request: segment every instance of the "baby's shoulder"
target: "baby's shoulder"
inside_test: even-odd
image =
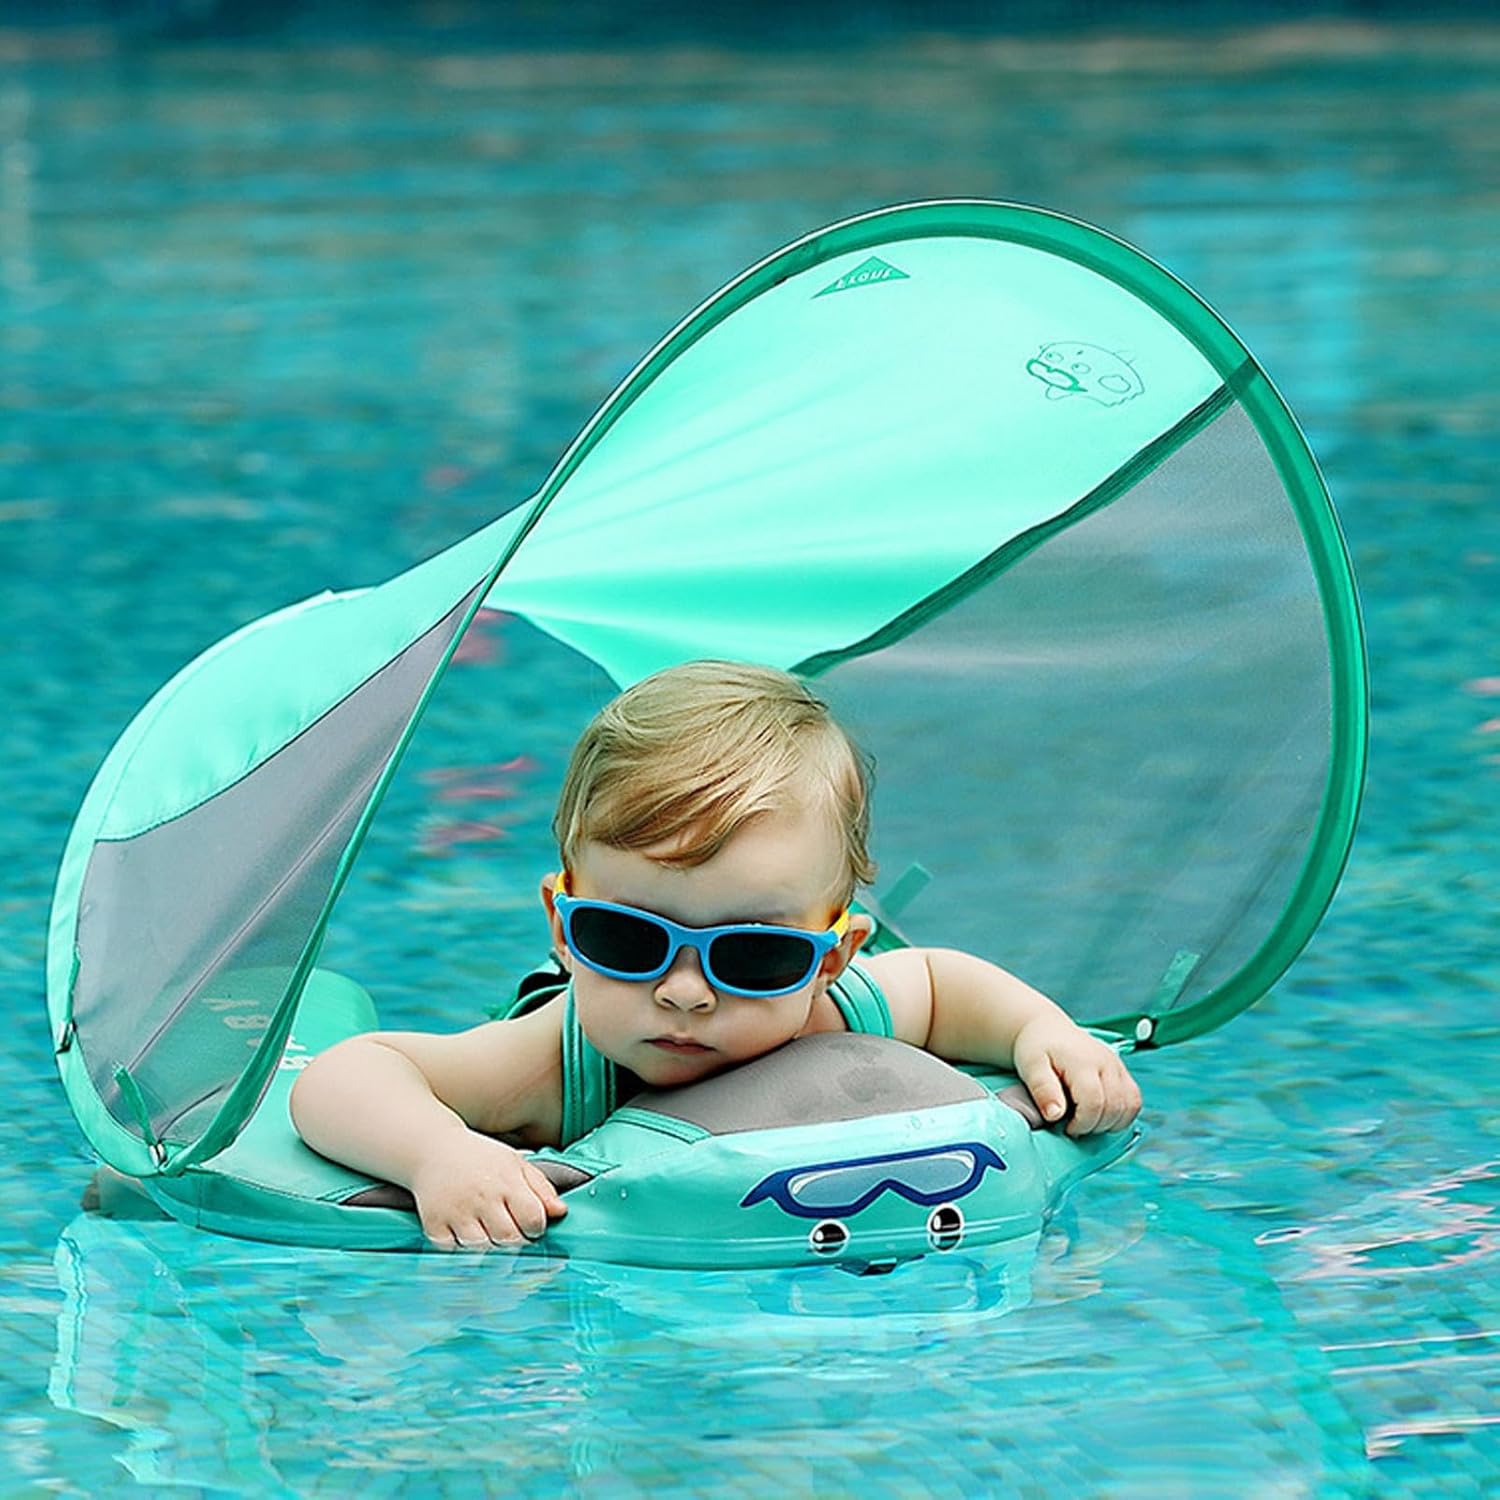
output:
[[[870,955],[861,955],[855,961],[860,969],[879,986],[888,999],[894,994],[899,998],[908,991],[928,984],[928,971],[924,949],[912,947],[902,947]]]
[[[515,1017],[488,1021],[451,1040],[466,1054],[465,1068],[490,1102],[476,1127],[526,1146],[555,1144],[561,1123],[563,997],[554,997]]]
[[[919,982],[918,973],[925,974],[925,967],[915,950],[904,949],[870,956],[861,956],[844,971],[827,992],[820,994],[815,1001],[803,1034],[844,1031],[884,1031],[884,1023],[879,1017],[882,1010],[894,1019],[893,1004],[901,1006],[908,991]]]
[[[931,975],[924,949],[906,947],[860,958],[860,965],[866,974],[880,989],[891,1019],[892,1033],[897,1039],[924,1047],[931,1028],[932,1000]]]

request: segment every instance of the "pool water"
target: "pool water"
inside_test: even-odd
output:
[[[1145,1496],[1482,1495],[1500,1491],[1500,930],[1500,531],[1495,492],[1500,27],[1340,21],[1186,33],[841,31],[836,47],[793,25],[775,50],[718,38],[570,33],[565,46],[448,35],[437,6],[404,31],[159,36],[143,28],[0,30],[0,539],[3,591],[0,969],[11,1044],[0,1178],[0,1492],[525,1495],[1001,1494]],[[78,1213],[89,1158],[55,1080],[41,975],[51,877],[73,812],[111,740],[164,677],[225,632],[291,599],[388,577],[529,494],[596,403],[665,327],[739,269],[805,230],[878,204],[949,194],[1038,201],[1120,232],[1199,289],[1254,349],[1302,419],[1340,508],[1364,594],[1374,688],[1370,784],[1350,868],[1322,929],[1275,993],[1219,1034],[1139,1059],[1148,1136],[1133,1158],[1079,1188],[1036,1245],[931,1258],[864,1280],[832,1270],[692,1275],[548,1261],[295,1252]],[[487,941],[497,905],[530,903],[545,820],[507,810],[566,740],[515,756],[492,687],[526,642],[493,624],[472,635],[378,824],[330,939],[328,962],[369,982],[389,1024],[449,1026],[472,1020],[522,958]]]

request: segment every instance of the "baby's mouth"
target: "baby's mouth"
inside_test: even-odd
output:
[[[647,1039],[649,1045],[668,1052],[682,1054],[699,1054],[712,1051],[712,1048],[688,1038],[668,1036],[660,1036]]]

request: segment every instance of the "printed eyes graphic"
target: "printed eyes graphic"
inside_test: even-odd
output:
[[[846,1226],[837,1220],[824,1220],[817,1224],[809,1233],[809,1244],[814,1253],[826,1257],[831,1257],[840,1253],[848,1243],[849,1232]]]
[[[939,1253],[953,1250],[961,1244],[964,1236],[965,1224],[963,1213],[955,1204],[945,1203],[934,1208],[927,1218],[926,1233],[929,1246]],[[808,1232],[808,1243],[814,1254],[822,1258],[837,1257],[848,1246],[851,1236],[847,1225],[837,1219],[823,1219]]]
[[[955,1204],[943,1204],[933,1209],[927,1220],[927,1238],[932,1248],[940,1252],[952,1250],[962,1242],[965,1224],[963,1213]]]

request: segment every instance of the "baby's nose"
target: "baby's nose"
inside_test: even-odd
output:
[[[711,1012],[717,1003],[717,995],[705,978],[696,953],[691,948],[683,947],[675,955],[672,965],[657,983],[655,997],[659,1003],[686,1012]]]

